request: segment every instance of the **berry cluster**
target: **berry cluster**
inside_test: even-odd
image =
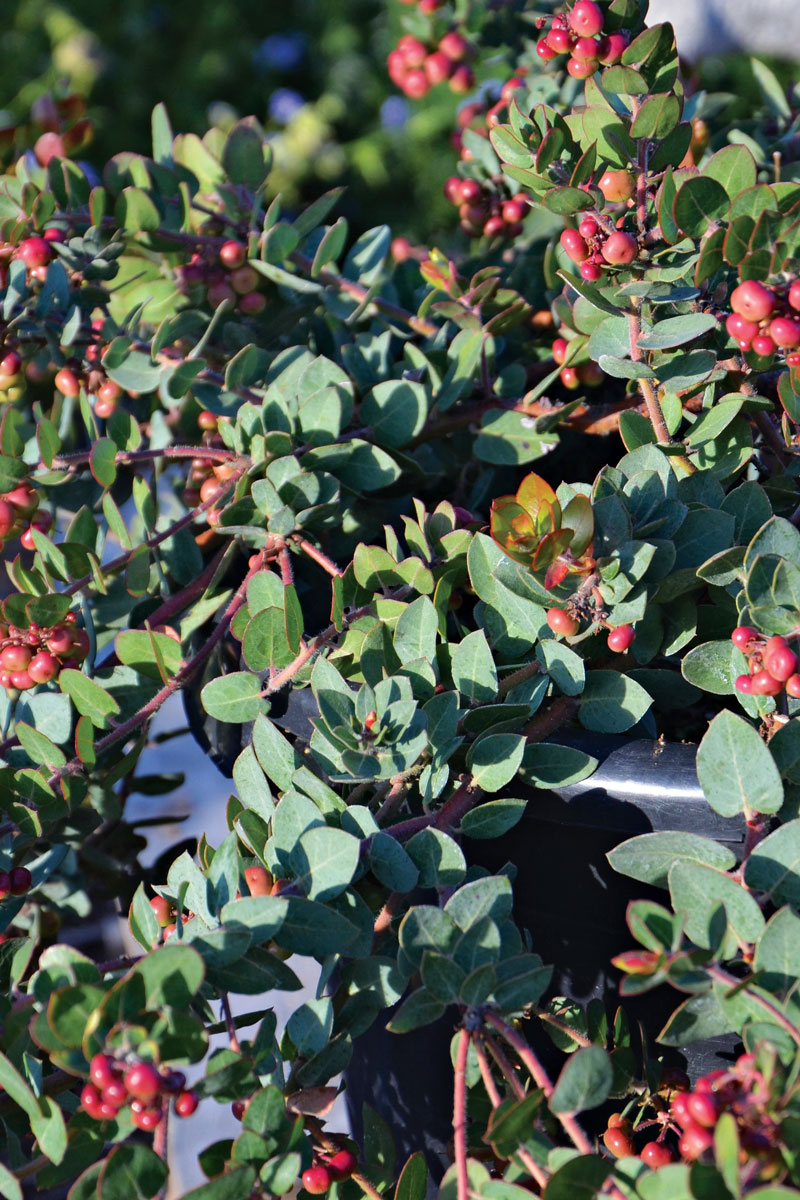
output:
[[[33,529],[47,533],[52,523],[52,515],[45,511],[39,511],[40,496],[36,489],[30,483],[22,482],[8,492],[0,493],[0,549],[4,542],[19,537],[24,549],[34,551]]]
[[[422,98],[433,86],[446,82],[454,93],[463,94],[474,85],[474,74],[468,63],[473,53],[472,46],[463,35],[456,30],[450,30],[436,43],[428,45],[410,34],[402,36],[387,58],[387,69],[392,82],[408,96],[414,99]]]
[[[578,0],[568,14],[554,16],[550,27],[537,43],[536,52],[541,60],[548,62],[560,55],[568,54],[567,71],[574,78],[583,80],[594,74],[600,65],[608,66],[618,63],[629,41],[625,33],[619,32],[603,35],[604,16],[599,6],[592,0]]]
[[[726,330],[736,341],[743,352],[751,350],[761,358],[771,359],[778,349],[784,350],[788,366],[800,366],[800,278],[788,284],[768,286],[755,280],[746,280],[734,289],[730,297],[731,312],[726,321]]]
[[[416,4],[419,11],[424,14],[429,15],[433,13],[442,6],[445,0],[400,0],[400,2],[409,5]]]
[[[579,266],[581,275],[587,282],[595,282],[601,278],[605,266],[627,266],[638,256],[638,243],[634,236],[619,229],[609,234],[603,231],[595,218],[591,216],[583,216],[577,230],[568,228],[560,234],[560,243],[568,258]]]
[[[235,304],[240,312],[246,315],[253,315],[261,312],[266,306],[266,298],[260,290],[261,277],[247,262],[247,246],[238,240],[228,239],[216,250],[210,247],[199,250],[190,257],[189,262],[179,268],[179,283],[185,291],[198,287],[206,288],[206,298],[211,308],[216,308],[225,301]]]
[[[800,699],[800,674],[797,669],[800,662],[797,656],[790,648],[785,638],[779,636],[765,637],[752,627],[739,625],[732,632],[730,641],[748,657],[748,673],[736,677],[735,686],[740,693],[751,695],[776,696],[785,689],[789,696]]]
[[[189,507],[193,507],[200,503],[205,503],[223,495],[227,487],[227,482],[235,472],[235,468],[229,463],[221,463],[199,456],[192,459],[186,487],[182,495],[184,503]],[[216,430],[218,420],[213,413],[205,410],[198,416],[198,422],[206,431],[211,431],[212,420]],[[220,511],[215,506],[205,511],[206,521],[213,526],[219,522]],[[207,444],[221,445],[221,439],[212,436]]]
[[[78,668],[87,656],[90,648],[89,638],[85,631],[77,627],[75,614],[68,613],[62,621],[50,627],[42,627],[33,622],[25,629],[0,623],[0,686],[21,691],[55,680],[63,668]]]
[[[557,607],[552,607],[546,611],[546,622],[551,631],[558,636],[573,637],[579,632],[580,624],[578,618],[568,611]],[[623,653],[628,650],[635,640],[635,632],[633,626],[628,623],[614,628],[606,626],[609,630],[607,642],[609,649],[616,653]]]
[[[321,1156],[321,1161],[304,1171],[301,1178],[303,1188],[312,1195],[323,1194],[328,1191],[332,1183],[348,1179],[356,1169],[358,1164],[355,1155],[348,1150],[342,1150],[330,1156]]]
[[[523,232],[522,220],[528,210],[527,198],[521,194],[505,199],[493,194],[475,179],[452,176],[446,181],[444,192],[447,199],[458,208],[461,227],[470,236],[505,237],[514,238]]]
[[[29,869],[24,867],[15,867],[8,871],[0,871],[0,901],[7,899],[9,896],[20,897],[26,894],[32,886],[32,875]]]
[[[98,1053],[91,1059],[89,1073],[90,1082],[83,1087],[80,1098],[83,1109],[96,1120],[114,1120],[123,1108],[129,1107],[133,1126],[149,1133],[161,1123],[169,1098],[174,1096],[174,1111],[177,1117],[189,1117],[196,1111],[199,1101],[197,1094],[185,1087],[186,1081],[183,1073],[176,1071],[160,1071],[152,1064],[136,1060],[118,1060],[107,1054]]]
[[[524,77],[528,69],[521,65],[516,68],[514,75],[503,84],[499,92],[494,91],[469,101],[459,109],[456,119],[458,128],[451,136],[451,143],[458,152],[462,161],[468,162],[473,160],[474,155],[463,143],[463,133],[467,130],[485,139],[489,138],[490,129],[508,120],[508,107],[515,95],[525,84]]]
[[[560,381],[566,388],[573,390],[582,385],[592,387],[599,386],[604,377],[604,373],[596,362],[591,361],[575,366],[564,366],[560,373]],[[552,354],[554,361],[558,364],[563,364],[568,352],[568,342],[562,338],[557,338],[552,344]]]

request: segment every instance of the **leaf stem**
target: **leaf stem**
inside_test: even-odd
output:
[[[466,1074],[470,1036],[466,1028],[462,1028],[458,1034],[454,1075],[454,1097],[452,1122],[454,1133],[454,1152],[457,1182],[457,1200],[469,1200],[469,1182],[467,1158],[467,1122],[466,1099],[467,1095]]]

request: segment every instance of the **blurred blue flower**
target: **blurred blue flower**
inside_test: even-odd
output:
[[[391,96],[385,100],[380,109],[380,117],[383,128],[388,129],[398,129],[403,127],[407,121],[410,109],[406,100],[398,96]]]
[[[297,91],[287,88],[279,88],[270,95],[268,110],[270,118],[278,124],[287,124],[298,110],[306,103],[304,99]]]
[[[253,62],[256,67],[278,71],[290,71],[299,67],[306,53],[307,40],[305,35],[299,31],[272,34],[263,40],[253,53]]]

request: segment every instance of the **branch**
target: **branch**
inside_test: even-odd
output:
[[[462,1028],[458,1035],[454,1073],[454,1099],[452,1123],[454,1132],[454,1151],[457,1179],[457,1200],[469,1200],[469,1183],[467,1157],[467,1119],[466,1102],[467,1096],[466,1073],[470,1036],[466,1028]]]

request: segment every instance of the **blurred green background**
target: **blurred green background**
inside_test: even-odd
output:
[[[165,101],[175,130],[203,133],[209,124],[230,125],[240,116],[254,114],[265,124],[276,154],[271,186],[284,195],[284,207],[291,209],[337,184],[348,188],[336,212],[347,217],[354,234],[382,221],[413,241],[446,249],[461,242],[451,206],[443,199],[442,186],[457,161],[449,139],[460,100],[445,87],[435,88],[420,102],[406,100],[389,81],[384,63],[412,10],[394,0],[126,0],[104,6],[95,0],[14,0],[4,6],[0,45],[3,67],[0,95],[0,126],[30,122],[31,106],[46,93],[62,98],[74,92],[86,97],[94,138],[77,156],[99,167],[119,150],[150,152],[150,110],[159,99]],[[745,55],[708,60],[689,73],[689,89],[712,92],[711,107],[745,132],[759,93]],[[502,0],[501,5],[487,2],[501,28],[500,43],[519,9],[551,8],[554,0]],[[500,44],[491,51],[481,73],[482,81],[507,79],[511,61]],[[16,153],[33,144],[40,129],[28,124],[17,133]],[[779,69],[782,83],[791,82],[792,68],[784,62]]]
[[[150,152],[150,110],[159,99],[166,103],[175,130],[203,133],[210,123],[225,125],[244,115],[255,114],[270,132],[276,155],[274,185],[292,206],[336,184],[347,184],[348,192],[339,209],[356,231],[380,220],[390,222],[397,233],[428,238],[452,229],[452,209],[442,198],[442,184],[454,165],[449,140],[457,99],[446,89],[435,89],[423,104],[411,104],[397,92],[386,76],[385,59],[401,31],[399,21],[403,6],[381,0],[249,0],[131,0],[105,5],[93,0],[24,0],[4,6],[0,51],[3,63],[0,125],[29,121],[32,103],[45,92],[60,98],[75,91],[87,98],[95,137],[78,156],[99,166],[120,149]]]

